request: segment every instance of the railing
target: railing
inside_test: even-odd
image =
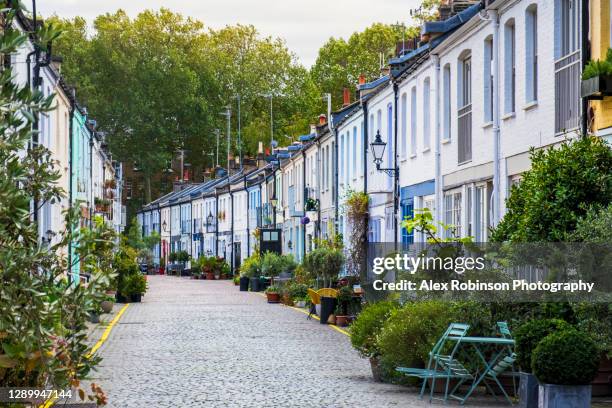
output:
[[[311,199],[318,200],[319,198],[319,190],[312,187],[306,187],[305,190],[305,199]]]
[[[458,163],[463,163],[472,160],[472,107],[470,103],[458,110]]]
[[[580,125],[580,78],[581,74],[580,63],[581,50],[577,50],[572,53],[565,56],[555,61],[555,132],[559,133],[575,129]]]
[[[215,233],[217,230],[217,221],[215,217],[210,224],[207,220],[206,227],[206,232],[209,233]]]
[[[264,203],[262,207],[257,208],[258,212],[258,216],[257,225],[259,227],[267,228],[274,227],[274,210],[273,206],[269,203]]]

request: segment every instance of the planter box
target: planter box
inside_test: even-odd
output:
[[[336,325],[340,327],[344,327],[348,326],[349,322],[349,316],[344,316],[336,315]]]
[[[266,293],[267,301],[269,303],[280,303],[280,294],[278,293]]]
[[[562,385],[544,384],[539,386],[539,408],[590,408],[591,404],[591,385],[584,385],[576,386]]]
[[[536,378],[533,374],[521,372],[520,374],[519,393],[519,408],[538,408],[538,391],[539,384]]]
[[[581,81],[581,97],[598,97],[608,96],[612,95],[612,76],[600,76]]]
[[[135,294],[131,295],[131,302],[133,302],[137,303],[141,302],[142,295],[140,294]]]

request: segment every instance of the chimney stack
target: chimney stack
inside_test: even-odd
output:
[[[319,114],[319,125],[321,126],[326,124],[327,122],[327,118],[325,114],[321,114],[320,116]]]
[[[359,75],[358,84],[360,85],[364,85],[366,83],[366,79],[365,74],[361,74]]]
[[[316,132],[316,125],[312,124],[310,126],[310,134],[315,134]]]
[[[351,97],[350,92],[348,88],[344,88],[343,91],[343,107],[349,106],[351,102],[350,101]]]

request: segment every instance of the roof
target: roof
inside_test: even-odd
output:
[[[358,90],[364,90],[373,89],[386,82],[389,80],[389,77],[390,76],[386,75],[368,83],[358,85]]]
[[[427,22],[422,26],[421,35],[437,33],[446,33],[460,26],[469,20],[479,12],[482,7],[482,3],[477,3],[443,21],[437,21]]]

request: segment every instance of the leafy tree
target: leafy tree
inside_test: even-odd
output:
[[[497,241],[526,242],[555,242],[564,241],[569,233],[574,230],[580,218],[586,215],[589,208],[594,205],[608,205],[612,200],[612,149],[599,137],[584,137],[564,143],[557,147],[531,151],[532,168],[524,173],[520,184],[513,186],[510,196],[506,203],[507,213],[492,234],[492,240]]]
[[[56,185],[59,175],[48,150],[42,145],[28,146],[33,134],[32,125],[37,115],[52,110],[53,95],[45,97],[42,92],[14,83],[12,67],[2,66],[0,73],[0,105],[3,109],[0,124],[0,282],[0,384],[11,387],[24,386],[62,389],[79,384],[99,361],[98,357],[89,355],[90,348],[86,341],[88,315],[104,297],[103,290],[109,283],[108,265],[93,257],[95,253],[105,253],[108,249],[107,234],[96,227],[88,233],[78,228],[78,209],[67,213],[67,229],[54,245],[41,245],[38,241],[38,226],[33,222],[30,206],[32,202],[42,203],[61,198],[62,192]],[[0,50],[3,59],[14,53],[28,41],[27,35],[13,28],[16,13],[22,11],[20,2],[0,1],[3,12],[0,18]],[[77,248],[91,248],[92,252],[80,254],[81,266],[92,275],[88,285],[78,285],[68,280],[71,266],[64,255],[69,242],[77,241]],[[57,36],[58,32],[53,26],[46,26],[31,35],[36,44],[44,51],[47,44]],[[104,395],[94,386],[97,402],[104,403]]]

